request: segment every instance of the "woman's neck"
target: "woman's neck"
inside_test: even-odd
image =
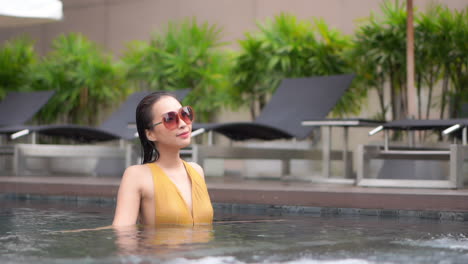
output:
[[[159,165],[166,168],[172,168],[180,166],[182,163],[182,161],[180,157],[180,149],[176,148],[167,148],[162,146],[158,146],[159,153],[160,155],[158,160],[157,161],[158,165]]]

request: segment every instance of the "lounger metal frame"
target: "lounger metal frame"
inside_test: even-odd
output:
[[[14,149],[13,168],[13,172],[15,176],[24,175],[26,171],[25,160],[28,158],[36,157],[45,158],[64,158],[62,157],[71,158],[124,158],[126,168],[132,164],[132,148],[131,144],[127,144],[119,146],[107,146],[85,145],[62,145],[40,144],[15,144]]]
[[[311,126],[322,127],[322,167],[323,169],[321,182],[335,182],[338,180],[331,177],[331,161],[333,160],[330,155],[331,151],[331,135],[333,127],[343,127],[343,144],[342,155],[344,179],[339,179],[341,183],[355,184],[356,178],[353,172],[353,152],[349,151],[349,127],[372,127],[382,122],[372,120],[362,119],[324,119],[322,120],[310,120],[301,122],[303,126]]]
[[[323,155],[321,150],[307,149],[295,149],[273,148],[259,148],[227,146],[205,145],[194,145],[192,147],[192,160],[203,166],[203,164],[206,159],[256,159],[281,160],[282,164],[281,178],[285,179],[291,175],[290,161],[294,159],[307,160],[322,160]],[[341,151],[329,151],[327,154],[330,160],[342,160],[345,154]],[[347,152],[346,156],[351,157],[351,152]],[[352,158],[347,159],[352,162]]]
[[[426,188],[443,188],[456,189],[464,187],[464,177],[463,164],[468,159],[467,128],[463,126],[462,135],[462,144],[450,144],[447,149],[440,149],[418,148],[414,146],[414,131],[409,129],[408,144],[408,148],[396,147],[389,148],[389,134],[388,130],[384,130],[385,138],[383,146],[367,145],[359,145],[357,151],[357,185],[369,187],[403,187]],[[390,159],[423,160],[448,160],[450,164],[449,169],[448,180],[423,180],[401,179],[373,179],[368,177],[368,167],[371,159]]]
[[[464,174],[463,171],[463,162],[468,159],[468,146],[464,146],[456,144],[451,144],[448,150],[420,149],[416,148],[412,149],[399,149],[386,150],[381,146],[359,145],[357,151],[357,185],[371,187],[403,187],[426,188],[447,188],[454,189],[463,187]],[[371,159],[387,159],[426,160],[448,160],[450,163],[450,172],[447,180],[428,180],[394,179],[373,179],[368,177],[368,167]]]

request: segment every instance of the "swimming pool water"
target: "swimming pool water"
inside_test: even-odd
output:
[[[75,202],[2,200],[0,204],[0,263],[168,263],[172,264],[213,263],[468,263],[468,222],[442,221],[416,218],[364,216],[331,216],[309,215],[305,216],[293,215],[280,215],[270,216],[250,212],[235,215],[216,212],[214,226],[201,226],[194,228],[171,227],[156,229],[101,230],[74,232],[60,232],[66,230],[72,230],[105,226],[112,222],[113,212],[113,204],[81,204]]]

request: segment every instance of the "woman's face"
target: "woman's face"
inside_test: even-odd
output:
[[[189,145],[191,141],[191,136],[192,126],[187,124],[177,116],[179,123],[175,129],[171,130],[165,127],[163,123],[157,125],[152,128],[146,130],[147,138],[152,141],[156,141],[159,147],[162,147],[162,145],[183,148]],[[152,124],[155,124],[163,121],[163,114],[170,112],[178,112],[181,107],[182,107],[178,100],[173,97],[169,96],[164,96],[153,105],[152,109],[152,113],[153,117]]]

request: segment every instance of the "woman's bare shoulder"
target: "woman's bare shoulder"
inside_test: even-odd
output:
[[[133,165],[126,168],[126,172],[132,173],[145,172],[149,171],[150,169],[148,165],[146,164],[136,164],[138,165]]]
[[[200,165],[194,162],[188,162],[188,164],[190,164],[203,178],[205,177],[203,169]]]
[[[149,166],[148,166],[144,164],[142,165],[134,165],[127,167],[123,175],[123,178],[131,178],[135,180],[141,179],[145,177],[147,174],[151,173],[150,170]]]

